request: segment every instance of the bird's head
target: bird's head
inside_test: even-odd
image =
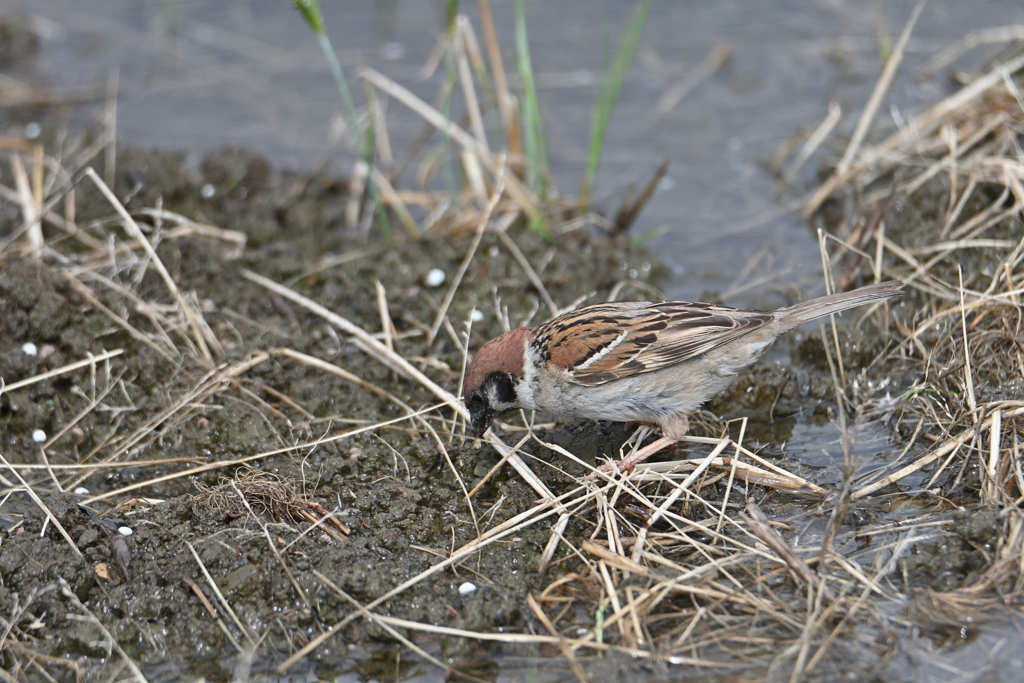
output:
[[[517,396],[517,386],[523,376],[526,346],[533,333],[533,328],[517,328],[488,341],[475,355],[466,372],[464,386],[464,400],[469,411],[472,427],[477,436],[482,436],[497,417],[507,412],[521,407]]]

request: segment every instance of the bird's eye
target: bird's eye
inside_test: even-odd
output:
[[[474,392],[467,398],[467,406],[482,406],[485,402],[483,397],[480,392]]]

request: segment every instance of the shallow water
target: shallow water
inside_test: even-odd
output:
[[[839,130],[849,135],[881,70],[881,46],[895,43],[913,7],[913,2],[768,1],[724,2],[654,2],[609,132],[595,198],[611,211],[629,184],[645,182],[665,156],[673,161],[667,177],[635,227],[634,234],[659,233],[656,244],[673,274],[665,289],[670,298],[698,298],[703,292],[731,293],[729,303],[751,304],[770,283],[798,285],[804,292],[820,290],[820,262],[813,232],[775,196],[779,188],[764,166],[797,131],[813,129],[825,116],[830,101],[844,110]],[[184,149],[198,156],[209,149],[230,143],[264,151],[275,164],[304,168],[326,159],[346,170],[352,158],[336,144],[339,102],[315,39],[290,3],[279,0],[182,1],[10,0],[3,4],[31,13],[42,38],[37,75],[58,90],[105,85],[116,71],[121,86],[116,133],[121,143]],[[613,51],[636,3],[606,0],[598,2],[526,2],[528,32],[549,138],[551,169],[564,192],[575,195],[585,166],[592,108],[608,37]],[[323,2],[328,32],[357,94],[355,67],[370,65],[431,100],[443,73],[421,83],[417,77],[444,29],[446,3],[435,0],[377,0],[373,2]],[[926,58],[974,29],[1022,22],[1024,8],[1014,0],[975,2],[936,0],[928,4],[908,45],[904,66],[877,118],[885,127],[939,98],[946,88],[945,79],[919,81],[912,77]],[[668,112],[659,116],[656,104],[669,87],[687,77],[720,44],[729,45],[733,55],[723,67],[699,82]],[[491,1],[507,69],[514,68],[513,0]],[[394,102],[387,111],[395,150],[421,132],[423,125]],[[824,156],[820,154],[808,163],[790,200],[808,188]],[[470,16],[480,36],[475,3],[463,1],[459,8]],[[986,51],[978,49],[962,63],[972,65]]]

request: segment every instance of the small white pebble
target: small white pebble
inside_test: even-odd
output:
[[[207,183],[202,186],[201,191],[201,196],[207,199],[212,198],[216,192],[215,187],[211,184]]]
[[[126,526],[121,526],[118,530],[121,535],[126,537],[133,535],[133,530]]]
[[[31,122],[26,125],[24,131],[26,138],[32,140],[38,138],[41,133],[41,127],[39,123]]]
[[[471,320],[474,322],[481,322],[484,318],[484,314],[480,310],[474,309],[471,314]]]
[[[459,586],[458,592],[462,595],[467,595],[473,592],[477,589],[476,585],[470,582],[465,582]]]
[[[78,487],[74,489],[73,493],[77,495],[87,495],[90,493],[88,489],[84,487]]]
[[[429,287],[437,287],[444,283],[446,276],[445,272],[437,267],[429,271],[425,277],[424,284]]]
[[[30,343],[26,343],[22,346],[22,350],[26,355],[33,356],[37,355],[38,351],[37,347],[34,343],[28,342]]]
[[[40,443],[47,441],[47,436],[45,432],[41,429],[33,430],[32,437],[33,441]]]

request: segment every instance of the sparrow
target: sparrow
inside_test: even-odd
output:
[[[779,335],[804,323],[840,311],[901,295],[903,281],[892,280],[822,297],[774,311],[746,310],[711,304],[688,302],[609,302],[587,306],[559,316],[535,328],[523,327],[511,330],[483,344],[470,363],[464,378],[464,398],[475,434],[482,437],[497,416],[516,409],[535,410],[558,417],[656,424],[664,436],[621,462],[618,469],[629,471],[650,455],[683,438],[688,430],[687,415],[728,386],[736,374],[759,358]]]

